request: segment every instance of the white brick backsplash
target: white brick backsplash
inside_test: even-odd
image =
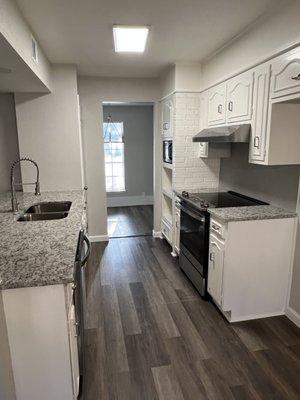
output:
[[[174,117],[173,156],[174,160],[173,181],[173,188],[180,190],[184,189],[189,190],[197,190],[203,188],[218,188],[219,180],[220,159],[202,159],[198,157],[198,144],[192,142],[192,138],[200,129],[200,94],[196,93],[176,93],[174,96]]]

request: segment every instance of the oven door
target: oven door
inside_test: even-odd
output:
[[[180,249],[202,276],[206,277],[207,273],[208,257],[209,224],[209,215],[207,211],[199,211],[192,208],[186,203],[182,202],[181,204],[180,227]]]

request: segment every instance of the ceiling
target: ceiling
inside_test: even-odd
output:
[[[17,0],[19,7],[32,28],[40,44],[51,62],[56,63],[73,63],[77,65],[79,74],[84,75],[130,77],[156,77],[169,65],[175,62],[183,62],[188,63],[199,62],[238,34],[259,17],[282,1],[276,0],[92,0]],[[112,28],[113,24],[151,25],[151,29],[145,54],[114,54]]]

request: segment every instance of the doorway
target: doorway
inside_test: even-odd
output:
[[[153,225],[153,103],[111,103],[103,102],[103,132],[105,163],[106,192],[107,196],[108,236],[112,238],[148,235],[152,235]]]

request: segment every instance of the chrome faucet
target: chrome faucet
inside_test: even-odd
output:
[[[40,195],[39,169],[38,164],[33,160],[27,157],[23,157],[14,161],[11,166],[11,191],[12,211],[17,213],[18,209],[18,204],[16,195],[15,190],[15,186],[31,185],[35,185],[35,194],[36,196]],[[30,183],[15,182],[14,179],[14,170],[16,166],[22,162],[23,161],[27,161],[33,164],[36,168],[37,173],[36,176],[36,182]]]

